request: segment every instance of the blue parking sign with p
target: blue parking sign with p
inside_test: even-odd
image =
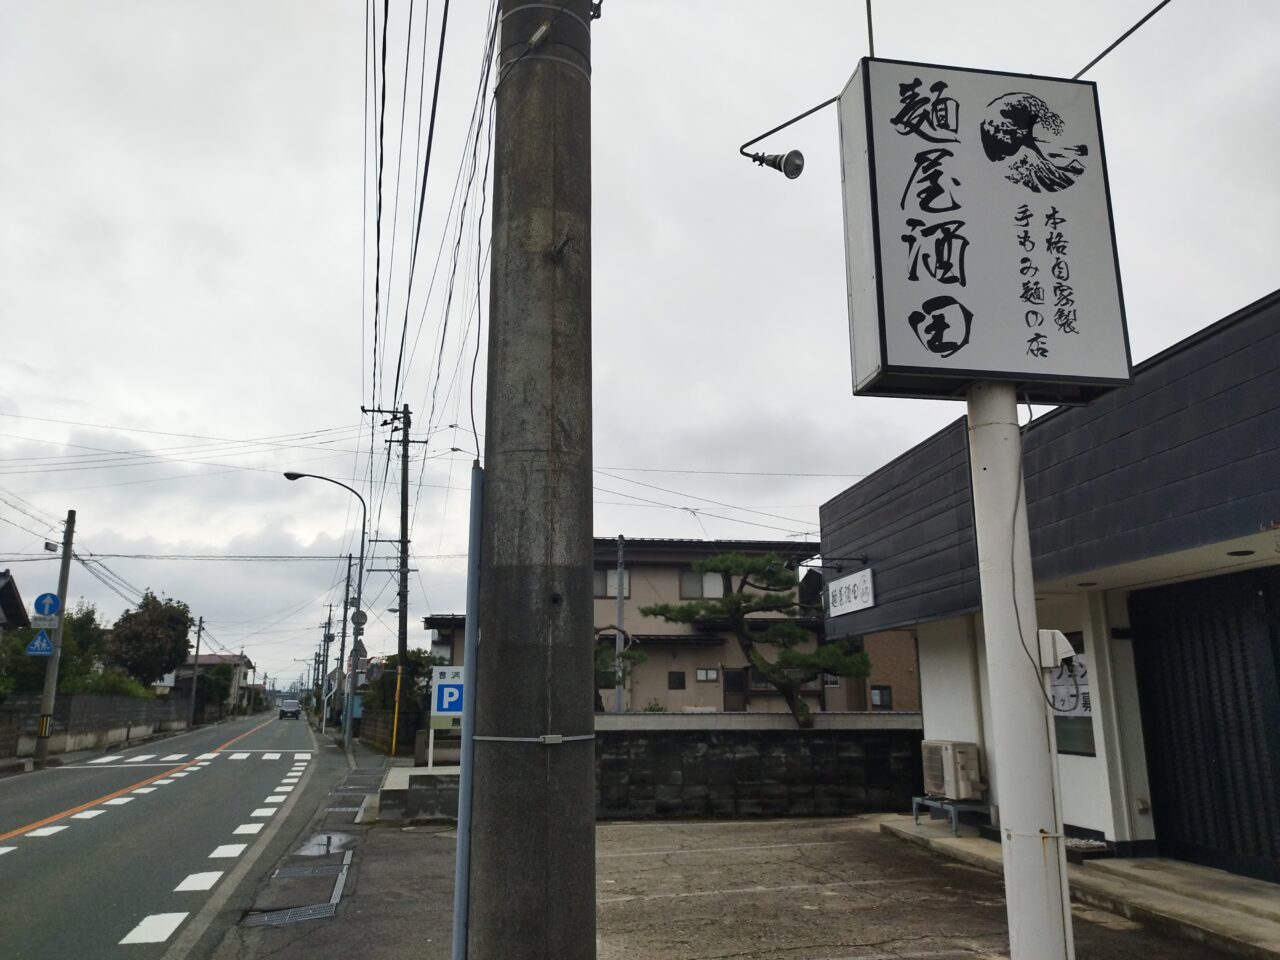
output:
[[[441,683],[436,685],[435,692],[435,708],[433,712],[437,714],[461,714],[463,709],[463,683]]]

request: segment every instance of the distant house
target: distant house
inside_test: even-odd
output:
[[[15,582],[9,571],[5,570],[0,575],[0,632],[6,629],[17,629],[30,627],[30,621],[24,604]]]
[[[250,677],[257,670],[250,659],[243,654],[209,654],[201,653],[198,660],[198,670],[202,678],[213,667],[226,664],[231,667],[231,687],[226,703],[228,709],[243,710],[249,708],[252,704]],[[191,696],[192,678],[196,666],[194,657],[189,655],[185,663],[176,668],[171,676],[164,679],[170,683],[172,695],[187,698]]]
[[[784,560],[810,560],[817,552],[818,544],[783,541],[629,539],[624,541],[624,627],[645,659],[630,670],[624,693],[625,711],[708,712],[787,712],[786,703],[772,685],[748,664],[734,636],[728,630],[669,623],[639,614],[640,607],[712,596],[723,587],[720,576],[696,574],[693,563],[719,554],[733,552],[757,556],[773,554]],[[872,662],[870,678],[820,677],[807,685],[803,693],[811,710],[816,712],[880,710],[918,711],[919,705],[914,637],[908,632],[888,631],[862,636],[860,642]],[[599,630],[617,622],[617,540],[610,538],[594,539],[594,622]],[[823,641],[822,575],[814,569],[803,576],[797,591],[802,613],[794,622],[813,633],[808,649]],[[424,627],[438,632],[433,651],[460,666],[465,618],[459,615],[437,615],[424,618]],[[613,710],[613,688],[600,691],[606,710]],[[613,644],[613,632],[601,633],[602,642]]]

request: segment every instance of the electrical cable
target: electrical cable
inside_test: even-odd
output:
[[[414,278],[416,273],[416,260],[421,234],[426,195],[432,156],[436,121],[449,9],[449,0],[445,0],[439,37],[437,61],[433,86],[433,96],[428,128],[427,141],[418,200],[417,218],[411,246],[411,259],[400,348],[400,361],[403,363]],[[425,60],[426,43],[424,29],[423,55]],[[400,369],[398,365],[397,370],[397,384],[400,377]]]
[[[389,265],[387,282],[388,304],[388,319],[384,334],[389,332],[390,301],[394,285],[394,268],[400,204],[399,200],[402,177],[409,68],[413,32],[414,4],[410,2],[405,38],[404,73],[402,88],[395,181],[392,208],[392,222],[389,246]],[[399,388],[404,356],[404,335],[402,331],[392,395],[394,407],[398,405]],[[430,7],[428,1],[424,22],[423,55],[421,59],[423,78],[425,74],[425,29]],[[406,299],[406,327],[408,308]],[[384,351],[386,347],[386,340],[384,336]],[[419,118],[422,109],[419,105]],[[415,159],[418,152],[415,147]]]
[[[379,114],[377,125],[375,233],[375,260],[373,329],[374,333],[373,354],[373,394],[370,406],[378,407],[377,398],[378,329],[380,316],[382,224],[382,187],[385,153],[384,148],[386,93],[386,68],[389,8],[389,0],[384,0],[384,10],[381,55],[382,81]],[[378,100],[377,70],[375,66],[374,75],[374,97]],[[376,43],[377,23],[376,6],[373,21],[374,37]]]
[[[725,502],[686,493],[644,482],[610,474],[600,469],[593,469],[593,473],[610,478],[671,494],[701,501],[719,506],[795,523],[802,523],[805,521],[795,518],[739,506]]]

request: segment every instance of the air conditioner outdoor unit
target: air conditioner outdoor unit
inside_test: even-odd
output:
[[[986,786],[981,779],[978,747],[975,743],[937,740],[927,740],[922,743],[924,788],[926,794],[953,800],[977,800],[982,798]]]

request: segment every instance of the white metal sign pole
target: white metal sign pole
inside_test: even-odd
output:
[[[1046,704],[1039,662],[1038,634],[1014,383],[978,382],[968,392],[968,425],[975,527],[978,553],[995,765],[999,781],[999,809],[1011,960],[1073,960],[1074,952],[1061,815],[1057,802],[1057,776],[1053,732]]]

